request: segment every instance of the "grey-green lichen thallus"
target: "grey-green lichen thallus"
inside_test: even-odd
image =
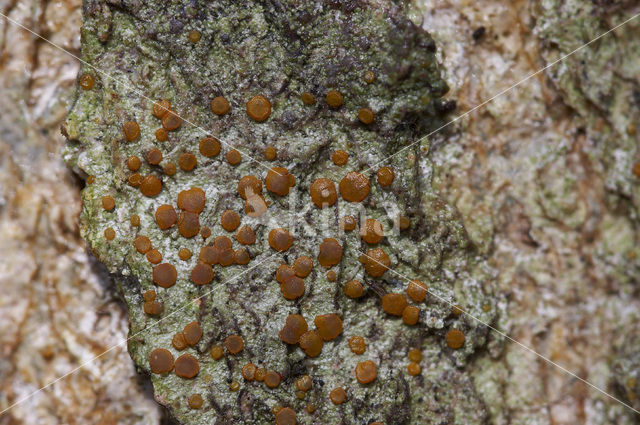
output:
[[[436,45],[427,32],[415,26],[394,1],[317,1],[115,2],[85,0],[82,39],[82,59],[113,76],[112,80],[87,67],[63,131],[68,139],[66,161],[83,177],[91,176],[83,192],[82,232],[94,254],[109,267],[129,307],[131,322],[129,352],[140,369],[150,375],[157,398],[180,423],[287,424],[436,423],[454,415],[479,424],[487,414],[464,368],[470,358],[484,355],[488,331],[454,312],[450,306],[427,295],[432,290],[490,323],[497,318],[492,272],[470,242],[453,208],[440,200],[431,189],[427,141],[369,171],[365,170],[444,123],[451,101],[443,99],[448,90],[436,61]],[[388,271],[389,267],[410,278],[406,281]]]

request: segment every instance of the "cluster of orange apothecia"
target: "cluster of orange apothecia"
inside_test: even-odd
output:
[[[221,228],[227,232],[235,232],[234,239],[241,246],[234,249],[232,239],[225,235],[218,236],[200,249],[197,261],[188,278],[196,285],[208,285],[214,278],[214,266],[247,265],[252,258],[244,246],[256,243],[256,235],[250,226],[242,225],[242,217],[236,211],[226,210],[220,214]],[[211,229],[200,224],[200,214],[206,207],[206,192],[198,186],[179,192],[174,204],[157,205],[153,214],[155,223],[160,230],[167,231],[175,226],[182,237],[192,238],[200,234],[205,241],[211,236]],[[278,335],[284,343],[299,346],[310,358],[319,356],[325,343],[335,340],[343,332],[343,322],[337,314],[328,312],[314,317],[312,330],[302,315],[290,314]],[[263,195],[263,185],[272,196],[286,197],[297,182],[295,177],[284,167],[273,167],[266,174],[263,181],[252,174],[239,178],[236,194],[244,201],[244,215],[257,218],[266,212],[270,204]],[[350,171],[342,178],[337,187],[330,178],[318,178],[311,183],[309,190],[310,201],[319,209],[331,207],[338,201],[338,193],[346,202],[355,203],[364,201],[370,195],[371,181],[360,172]],[[388,314],[401,317],[406,325],[416,325],[420,316],[420,308],[408,302],[422,303],[426,298],[428,290],[424,283],[414,279],[407,286],[406,293],[388,293],[381,298],[382,309]],[[313,271],[314,261],[310,256],[299,256],[292,265],[282,264],[274,275],[286,300],[295,300],[305,295],[305,279]],[[152,373],[163,374],[173,372],[186,380],[198,376],[199,361],[187,352],[174,360],[173,354],[165,348],[155,348],[150,355],[149,363]],[[134,248],[152,264],[152,280],[157,286],[168,289],[178,281],[177,268],[169,262],[162,262],[163,254],[153,247],[148,236],[138,235],[133,242]],[[162,193],[163,183],[156,173],[140,174],[142,162],[137,155],[126,159],[126,166],[131,172],[127,179],[129,185],[138,189],[143,196],[153,198]],[[197,153],[183,152],[176,163],[166,161],[161,149],[153,148],[141,155],[152,170],[162,164],[162,170],[168,177],[176,174],[179,168],[187,174],[198,167]],[[153,104],[152,112],[162,125],[154,134],[158,142],[168,141],[169,133],[180,129],[182,121],[166,98]],[[343,253],[342,245],[334,238],[325,238],[320,245],[317,261],[327,271],[326,278],[330,281],[337,280],[337,274],[332,268],[340,264]],[[390,267],[390,258],[382,247],[373,247],[360,257],[366,276],[380,278]],[[270,389],[280,386],[281,376],[277,371],[269,371],[247,362],[240,372],[245,381],[261,381]],[[203,336],[199,322],[191,322],[172,338],[172,346],[179,351],[195,346]],[[367,245],[378,245],[385,237],[382,222],[368,217],[359,228],[360,237]],[[256,122],[266,121],[271,113],[271,103],[264,95],[256,95],[246,103],[246,114]],[[274,228],[268,234],[268,245],[277,252],[287,252],[294,243],[294,237],[286,228]],[[366,359],[355,366],[354,373],[358,382],[364,386],[377,378],[377,364]],[[220,140],[208,135],[199,141],[198,152],[204,159],[217,157],[221,152]],[[144,293],[144,312],[157,317],[163,313],[163,304],[156,299],[156,292],[151,290]],[[366,291],[365,284],[352,279],[343,286],[344,295],[353,299],[362,297]],[[240,335],[228,335],[223,344],[230,355],[237,355],[243,350],[244,342]],[[210,101],[210,109],[216,116],[225,116],[232,108],[225,97],[219,96]],[[296,424],[295,413],[292,408],[274,408],[276,424]],[[377,171],[377,183],[382,189],[391,187],[395,177],[393,169],[385,166]],[[126,121],[122,128],[125,140],[132,142],[141,137],[141,129],[135,121]],[[362,355],[366,350],[366,342],[362,336],[352,336],[347,342],[353,354]],[[460,330],[451,330],[446,337],[447,344],[454,349],[462,347],[465,337]],[[343,106],[343,95],[335,89],[326,94],[326,103],[332,110]],[[345,166],[349,161],[349,153],[337,149],[330,158],[336,166]],[[341,386],[330,391],[329,398],[335,404],[344,403],[348,394]],[[371,125],[375,119],[373,111],[363,107],[356,116],[363,125]],[[344,216],[339,221],[342,230],[349,232],[357,228],[357,219],[352,216]],[[100,200],[106,213],[112,213],[117,207],[115,199],[108,194]],[[224,156],[232,167],[241,162],[241,153],[232,148]],[[298,398],[311,388],[309,376],[297,380]],[[88,90],[94,86],[93,78],[86,73],[80,79],[81,88]],[[192,394],[188,405],[195,409],[204,405],[200,394]],[[215,361],[224,355],[224,349],[218,344],[211,349],[211,356]],[[189,249],[183,248],[176,254],[180,260],[187,261],[193,256]],[[301,100],[307,106],[317,102],[312,93],[302,93]],[[268,161],[276,160],[277,152],[272,145],[263,152]],[[401,231],[410,227],[409,218],[401,216],[397,219]],[[419,365],[412,361],[408,372],[413,375],[420,373]],[[117,234],[110,228],[105,230],[106,240],[113,240]],[[130,218],[132,226],[140,226],[140,216],[135,215]],[[375,73],[369,72],[364,75],[368,84],[375,80]],[[200,35],[191,32],[188,39],[196,43]],[[239,389],[240,384],[234,380],[229,386],[232,391]],[[311,414],[316,408],[308,404],[307,411]],[[93,183],[96,177],[90,176],[86,183]]]

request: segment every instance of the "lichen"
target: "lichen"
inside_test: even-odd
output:
[[[198,359],[199,373],[191,380],[172,373],[150,375],[157,398],[182,423],[274,423],[274,406],[293,407],[299,423],[431,423],[455,417],[457,423],[482,423],[488,414],[465,369],[471,359],[482,355],[489,336],[487,328],[463,315],[454,315],[451,306],[456,303],[486,323],[493,323],[498,316],[495,274],[468,235],[454,207],[441,200],[432,187],[433,166],[429,158],[429,141],[410,144],[445,121],[442,97],[448,91],[436,59],[434,41],[406,17],[402,8],[389,1],[235,1],[150,3],[89,0],[84,5],[82,58],[114,79],[85,66],[96,82],[91,90],[79,90],[63,130],[68,139],[66,159],[81,176],[94,175],[96,181],[83,189],[82,233],[95,255],[108,266],[128,303],[131,322],[129,352],[141,371],[149,372],[149,353],[160,347],[180,356],[171,341],[189,322],[199,322],[204,336],[195,346],[182,350]],[[196,253],[217,236],[228,234],[221,226],[220,214],[227,209],[236,212],[255,231],[256,243],[246,246],[251,258],[248,265],[216,266],[212,283],[196,286],[190,276],[199,256],[181,259],[180,249]],[[313,359],[278,338],[288,315],[301,314],[306,320],[337,313],[343,325],[341,335],[324,342],[321,353]],[[211,237],[186,237],[174,226],[159,230],[154,214],[160,205],[175,205],[180,192],[196,187],[205,190],[206,206],[197,219],[212,230]],[[418,324],[410,326],[384,312],[380,300],[385,293],[404,293],[412,278],[425,282],[434,295],[421,304]],[[338,220],[347,215],[382,223],[384,240],[370,240],[389,257],[390,269],[367,275],[359,259],[370,248],[357,231],[343,232]],[[308,194],[312,182],[324,177],[337,184],[352,170],[363,174],[371,189],[351,191],[361,202],[349,202],[343,193],[331,207],[319,208]],[[305,279],[305,294],[295,301],[286,300],[274,280],[277,268],[303,255],[313,258],[315,267]],[[132,244],[139,234],[148,237],[152,245],[177,272],[176,283],[159,288],[152,282],[152,266]],[[141,163],[140,175],[156,175],[162,182],[162,191],[145,193],[127,183],[129,156],[144,157],[154,147],[163,153],[159,166]],[[267,213],[258,217],[247,216],[237,182],[248,174],[268,179],[263,197],[269,202]],[[154,137],[161,124],[153,112],[153,103],[166,98],[183,123],[162,142]],[[241,367],[249,362],[278,374],[282,380],[274,388],[241,379]],[[209,352],[233,333],[243,336],[244,349],[217,361]],[[329,238],[336,240],[343,252],[324,267],[317,262],[321,242]],[[198,164],[191,170],[181,168],[170,175],[161,171],[167,162],[177,163],[184,153],[193,153]],[[144,293],[153,288],[164,312],[158,317],[143,313]],[[208,135],[223,141],[221,155],[200,155],[199,144]],[[412,348],[423,351],[421,374],[408,374],[407,354]],[[365,286],[365,294],[357,300],[345,296],[341,286],[355,278]],[[295,394],[295,381],[308,373],[315,382],[302,401]],[[226,97],[231,107],[225,115],[213,114],[210,101],[219,96]],[[353,335],[365,336],[367,347],[363,355],[354,354],[347,341]],[[121,129],[126,121],[136,121],[141,136],[127,141]],[[448,344],[444,336],[454,327],[464,333],[464,344]],[[293,242],[272,239],[269,233],[282,227],[293,236]],[[329,392],[344,387],[347,398],[339,404],[330,403]],[[200,409],[190,409],[187,399],[196,392],[205,399]],[[346,164],[335,164],[331,157],[338,149],[349,153]],[[115,209],[106,212],[99,202],[107,194],[115,200]],[[261,158],[268,148],[275,148],[276,158],[268,167]],[[369,362],[360,367],[362,385],[353,373],[357,365],[369,360],[376,366],[376,378]],[[242,156],[226,163],[223,156],[235,148]],[[330,90],[340,91],[342,104],[328,100]],[[411,220],[403,232],[396,224],[399,215]],[[115,230],[115,239],[106,241],[102,232],[109,226]],[[302,102],[302,93],[312,93],[316,103]],[[129,225],[133,214],[139,216],[140,226]],[[194,42],[188,35],[196,29],[201,38]],[[364,79],[362,74],[373,71],[376,79]],[[260,105],[247,103],[261,95]],[[282,177],[295,185],[282,187]],[[326,278],[329,267],[337,280]],[[384,165],[380,182],[375,173]],[[304,410],[310,401],[318,408]]]

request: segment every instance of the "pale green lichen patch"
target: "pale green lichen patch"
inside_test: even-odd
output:
[[[639,47],[636,35],[640,26],[638,19],[633,19],[613,33],[573,55],[548,75],[562,93],[564,101],[578,112],[586,130],[583,137],[588,146],[584,163],[598,164],[587,169],[593,176],[588,179],[608,191],[604,206],[599,206],[589,199],[569,205],[575,194],[567,196],[566,189],[564,204],[572,209],[568,217],[573,217],[576,226],[586,227],[591,234],[600,234],[602,238],[596,249],[593,261],[598,268],[618,289],[625,305],[631,305],[626,299],[637,292],[636,278],[638,271],[636,225],[640,200],[639,178],[632,169],[638,160],[638,142],[640,134],[637,130],[640,113],[640,93],[638,89]],[[549,61],[590,41],[638,13],[637,2],[624,1],[611,8],[603,3],[574,0],[560,3],[554,1],[542,2],[539,6],[540,18],[536,32],[549,45],[542,53]],[[627,311],[614,306],[615,302],[601,298],[597,304],[616,313],[605,313],[606,320],[614,324],[613,336],[616,357],[594,369],[594,379],[601,379],[603,387],[614,388],[615,394],[637,409],[640,405],[634,380],[639,364],[637,332],[628,330],[637,328],[637,309],[632,307]],[[597,226],[589,215],[594,208],[615,210],[616,214],[599,214]],[[607,414],[610,419],[614,414],[622,424],[625,411],[623,405]],[[565,189],[578,185],[574,176],[564,180]],[[597,412],[605,420],[606,412]],[[585,192],[579,186],[574,192]],[[562,30],[557,23],[562,21]]]
[[[638,304],[637,193],[640,182],[632,168],[638,159],[638,73],[628,71],[638,67],[638,19],[630,22],[556,63],[560,59],[639,12],[635,1],[539,0],[506,3],[498,1],[468,2],[446,1],[415,1],[424,8],[425,28],[432,29],[448,71],[447,78],[467,110],[491,98],[491,102],[458,121],[459,131],[452,137],[432,137],[433,188],[458,208],[470,237],[499,269],[498,282],[507,295],[487,307],[501,312],[495,327],[637,409],[638,399],[626,383],[638,367],[637,342]],[[490,415],[486,422],[542,424],[572,421],[599,424],[638,422],[635,412],[570,377],[515,344],[497,345],[491,339],[486,347],[488,354],[471,365],[476,391],[481,394]],[[516,87],[492,100],[492,97],[517,83]],[[549,65],[533,78],[523,79]],[[484,37],[473,37],[480,28]]]
[[[432,168],[426,144],[414,146],[380,164],[386,158],[445,121],[442,97],[448,91],[436,61],[434,41],[405,17],[402,9],[386,0],[369,6],[355,1],[212,2],[195,7],[189,2],[113,4],[86,0],[82,58],[119,80],[97,75],[94,89],[79,91],[65,126],[68,163],[83,175],[94,175],[96,180],[83,190],[82,232],[96,256],[108,266],[122,290],[131,316],[130,354],[141,370],[149,372],[149,355],[156,347],[170,350],[175,359],[187,353],[198,359],[199,373],[189,380],[172,373],[151,376],[157,398],[182,423],[274,423],[273,406],[291,406],[299,423],[427,423],[451,417],[482,418],[486,413],[465,369],[471,357],[482,356],[489,329],[464,316],[453,316],[450,304],[460,304],[488,324],[498,316],[493,273],[470,238],[455,209],[438,198],[431,185]],[[222,235],[229,237],[235,250],[241,246],[219,223],[224,210],[234,210],[256,234],[256,243],[244,246],[250,257],[248,265],[213,266],[214,280],[199,287],[191,277],[201,248]],[[320,355],[310,358],[301,349],[283,343],[278,336],[289,314],[301,314],[312,328],[315,316],[338,313],[344,326],[342,335],[324,342]],[[161,204],[176,206],[179,193],[192,188],[201,188],[207,201],[198,222],[211,230],[211,235],[184,237],[181,223],[160,231],[153,215]],[[266,146],[276,147],[278,157],[266,167],[283,166],[294,177],[281,195],[279,188],[266,186],[262,194],[268,206],[264,216],[250,217],[236,188],[241,177],[254,174],[265,185],[267,170],[262,160]],[[331,207],[319,208],[310,201],[309,188],[314,179],[327,178],[338,185],[348,171],[361,171],[370,182],[370,192],[363,202],[348,202],[341,195]],[[435,295],[420,304],[419,323],[410,327],[382,310],[380,298],[387,292],[404,294],[408,283],[404,276],[426,282]],[[290,264],[302,254],[314,259],[314,269],[305,280],[305,294],[294,301],[285,299],[274,274],[282,263]],[[143,159],[152,147],[160,150],[164,160],[156,167],[142,161],[140,176],[154,175],[163,183],[160,192],[152,194],[130,184],[126,159],[133,154]],[[152,246],[177,272],[176,284],[161,288],[153,282],[153,264],[132,245],[138,235],[148,236]],[[363,242],[358,231],[342,232],[337,221],[346,215],[379,220],[386,237],[374,246]],[[183,118],[179,129],[169,132],[168,141],[158,142],[154,133],[163,124],[151,113],[154,100],[169,99],[172,110]],[[319,245],[326,238],[335,238],[343,249],[333,282],[318,261]],[[366,273],[360,256],[370,248],[382,248],[388,256],[391,270],[376,277]],[[247,362],[280,374],[282,382],[275,388],[241,378],[240,370]],[[195,320],[204,332],[198,343],[179,351],[172,344],[173,336]],[[410,348],[424,349],[424,365],[435,364],[416,377],[407,374],[405,355]],[[293,245],[281,254],[270,247],[269,231],[282,227],[293,234]],[[364,359],[376,363],[378,377],[368,385],[358,384],[353,368]],[[223,359],[211,358],[210,348],[224,345],[229,335],[241,335],[245,347],[235,354],[227,345]],[[211,158],[199,154],[199,141],[208,134],[223,141],[220,154]],[[143,292],[153,288],[164,310],[160,316],[143,313]],[[342,285],[353,278],[363,282],[367,291],[361,299],[351,300],[343,294]],[[198,165],[187,172],[181,164],[173,176],[162,172],[168,162],[179,164],[183,153],[194,153]],[[352,334],[367,338],[367,359],[354,355],[346,342]],[[306,373],[315,381],[304,401],[296,398],[295,380]],[[396,177],[390,187],[380,187],[374,175],[383,164],[392,168]],[[228,114],[212,114],[210,101],[221,95],[231,104]],[[336,406],[328,400],[330,389],[345,387],[348,401]],[[246,109],[247,102],[259,94],[268,100],[270,111]],[[136,121],[141,137],[126,141],[122,129],[125,121]],[[452,348],[445,336],[451,328],[464,332],[463,346]],[[340,91],[344,101],[339,108],[328,107],[325,97],[330,90]],[[350,162],[342,168],[330,161],[334,150],[347,150]],[[205,401],[199,410],[188,407],[187,396],[199,392]],[[356,117],[362,107],[373,110],[374,121],[367,125]],[[99,202],[107,193],[115,199],[115,210],[106,212]],[[231,146],[243,154],[239,164],[224,159]],[[395,224],[399,214],[410,218],[410,228],[400,231]],[[302,92],[311,92],[318,101],[307,106],[299,99]],[[106,242],[103,232],[107,226],[116,229],[116,239]],[[368,84],[361,76],[366,71],[375,70],[376,80]],[[178,258],[180,248],[187,248],[194,254],[186,260]],[[194,44],[186,34],[195,29],[202,37]],[[140,216],[140,227],[129,225],[132,213]],[[312,415],[303,408],[311,401],[318,408]]]

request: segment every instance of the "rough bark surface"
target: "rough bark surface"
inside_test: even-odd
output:
[[[431,151],[437,170],[434,181],[439,193],[460,211],[468,233],[497,270],[500,290],[508,298],[500,326],[511,336],[616,397],[638,409],[638,260],[638,213],[639,177],[633,173],[633,166],[638,160],[639,84],[637,51],[640,23],[637,18],[459,121],[458,135],[444,138]],[[497,94],[640,12],[637,2],[545,1],[483,2],[436,0],[425,2],[420,14],[437,42],[448,80],[461,111],[466,111]],[[510,424],[639,423],[637,414],[511,343],[497,359],[479,359],[473,368],[475,388],[480,388],[490,414],[490,423]]]
[[[89,254],[79,232],[78,217],[81,207],[78,181],[62,161],[61,150],[65,140],[58,130],[67,113],[67,100],[73,95],[79,66],[74,59],[0,17],[0,330],[0,411],[124,340],[129,332],[126,308],[112,287],[105,268]],[[50,425],[69,424],[159,424],[165,414],[154,401],[148,384],[138,376],[124,346],[118,346],[69,377],[42,391],[0,416],[0,424]],[[79,55],[80,1],[0,1],[0,12]]]
[[[638,22],[631,22],[623,28],[528,81],[453,125],[446,134],[433,137],[421,152],[414,152],[423,168],[418,171],[431,199],[437,199],[457,212],[465,232],[479,257],[489,263],[495,287],[481,292],[489,302],[487,306],[480,299],[469,302],[456,293],[456,301],[471,309],[486,308],[493,325],[620,399],[638,408],[638,350],[640,336],[638,332],[638,285],[635,276],[640,264],[636,256],[638,181],[631,170],[638,159],[635,126],[638,122]],[[415,393],[407,392],[404,400],[384,400],[385,406],[380,406],[380,412],[390,406],[419,405],[416,412],[397,411],[398,418],[392,417],[387,423],[405,423],[588,424],[638,424],[638,418],[630,410],[570,377],[551,365],[510,343],[498,340],[495,335],[482,329],[471,318],[455,319],[469,334],[471,358],[459,352],[452,357],[443,344],[439,323],[423,327],[418,336],[409,338],[414,330],[392,323],[388,334],[403,335],[397,342],[396,353],[385,358],[385,352],[394,353],[394,348],[384,346],[385,334],[371,340],[367,352],[362,357],[370,356],[385,367],[379,370],[378,382],[399,382],[408,386],[419,386],[424,398],[413,400]],[[11,362],[3,362],[0,407],[8,405],[22,395],[66,371],[84,358],[78,353],[90,345],[88,337],[80,336],[73,345],[55,352],[56,368],[37,366],[42,362],[33,353],[48,345],[58,346],[63,339],[55,336],[32,338],[22,323],[41,323],[39,310],[52,295],[46,283],[52,279],[60,282],[58,288],[75,281],[57,270],[63,270],[64,259],[73,259],[73,271],[82,266],[90,270],[88,257],[83,255],[75,231],[59,233],[55,240],[76,248],[63,252],[41,249],[51,243],[42,240],[43,231],[35,232],[33,224],[29,226],[27,200],[46,189],[46,195],[37,195],[37,200],[47,199],[46,217],[53,211],[63,212],[72,229],[76,211],[68,208],[77,195],[71,179],[63,187],[55,176],[62,174],[55,136],[42,133],[41,129],[53,129],[62,117],[37,126],[23,119],[5,119],[10,115],[3,113],[2,164],[3,228],[12,228],[11,232],[2,232],[7,249],[4,257],[22,261],[7,260],[2,271],[2,288],[12,301],[3,302],[1,320],[10,327],[20,330],[7,346],[12,347]],[[476,2],[464,0],[416,0],[413,5],[403,8],[416,25],[421,25],[431,33],[438,47],[437,60],[444,65],[444,76],[451,88],[447,97],[457,99],[460,112],[468,110],[549,63],[585,43],[638,11],[634,1],[612,3],[584,1],[490,1]],[[148,398],[130,385],[130,366],[125,356],[120,354],[95,363],[91,378],[85,380],[81,392],[78,377],[85,375],[81,372],[56,384],[55,391],[45,391],[1,418],[5,423],[97,423],[91,412],[106,408],[115,414],[130,411],[131,415],[111,417],[120,423],[159,423],[157,410],[149,409]],[[128,45],[131,50],[120,56],[118,64],[107,58],[108,71],[120,72],[148,96],[178,96],[190,108],[209,93],[201,89],[212,82],[221,67],[211,67],[210,74],[200,76],[183,71],[188,82],[178,91],[174,80],[163,80],[151,89],[152,81],[147,81],[148,73],[140,79],[138,68],[143,62],[155,64],[158,58],[146,51],[138,56],[137,50],[145,47]],[[328,382],[309,398],[326,409],[333,409],[325,394],[336,384],[344,385],[353,397],[339,409],[355,409],[359,395],[357,382],[353,381],[352,365],[345,366],[354,356],[347,351],[346,338],[353,329],[365,336],[366,324],[345,322],[345,332],[341,340],[326,343],[322,356],[338,361],[335,365],[335,381]],[[103,289],[97,282],[105,279],[94,272],[85,279],[95,284],[76,286],[66,291],[74,296],[65,298],[83,307],[70,308],[68,303],[58,306],[68,316],[63,323],[73,332],[79,332],[75,323],[83,323],[87,313],[97,310],[90,305],[102,299]],[[12,67],[6,67],[8,45],[21,54],[39,44],[18,31],[13,33],[5,23],[2,52],[3,56],[2,87],[9,87],[21,73],[22,62],[31,63],[32,58],[18,58]],[[90,9],[98,23],[96,33],[108,42],[123,16],[136,16],[131,10],[138,10],[138,2],[127,3],[109,2],[110,6]],[[308,417],[302,409],[305,403],[294,399],[295,386],[285,379],[278,392],[264,391],[264,417],[273,420],[273,415],[267,411],[272,405],[289,403],[296,408],[300,420],[334,421],[330,412],[323,411],[317,416]],[[229,375],[244,385],[238,393],[230,393],[226,381],[219,383],[220,389],[213,398],[235,396],[230,402],[246,406],[258,403],[251,398],[254,384],[243,384],[236,368],[246,360],[241,357],[219,365],[220,370],[209,374],[213,377]],[[175,33],[163,42],[167,45],[184,43],[179,49],[189,46],[186,37],[191,20],[180,18],[191,13],[189,9],[175,11],[163,5],[155,11],[171,18],[159,26],[167,25]],[[348,306],[348,300],[340,300],[336,308],[363,321],[374,320],[384,323],[389,321],[380,311],[375,295],[371,294],[355,308]],[[173,327],[134,343],[131,350],[138,363],[147,368],[145,343],[158,340],[166,348],[172,349],[166,337],[197,316],[200,311],[193,311],[191,316],[186,315]],[[171,404],[172,398],[182,397],[171,410],[179,415],[186,410],[186,397],[193,392],[206,392],[212,387],[192,388],[183,394],[180,388],[163,385],[162,379],[154,379],[159,395],[169,394],[169,398],[160,397],[162,404]],[[400,235],[395,239],[390,239],[388,248],[396,253],[393,264],[402,273],[414,273],[404,254],[434,248],[427,243],[423,248],[417,240],[396,252],[403,239]],[[268,131],[248,139],[244,137],[247,133],[254,135],[254,124],[242,127],[235,120],[233,126],[203,126],[208,131],[217,131],[236,126],[238,133],[223,140],[239,143],[238,147],[263,147],[259,143]],[[410,344],[424,348],[423,373],[417,379],[406,374],[406,351]],[[116,99],[127,113],[136,111],[152,124],[142,135],[158,126],[149,113],[150,104],[135,94],[133,100]],[[14,97],[9,97],[6,111],[46,111],[55,110],[51,104],[43,104],[38,108],[23,106],[30,90],[16,90]],[[354,121],[354,108],[360,105],[351,105],[344,115],[338,112],[334,127],[320,130],[343,135],[356,131],[343,123]],[[290,121],[291,127],[282,132],[295,131],[307,110],[303,108],[286,115],[284,110],[275,124],[276,110],[269,121],[275,128]],[[301,364],[308,368],[302,355],[293,362],[286,362],[283,356],[297,354],[274,351],[274,362],[267,366],[276,369],[285,361],[281,370],[296,373],[305,369],[295,369]],[[184,123],[182,128],[176,135],[174,147],[184,142],[195,152],[199,135]],[[31,279],[17,272],[25,258],[32,258],[32,263],[43,265],[40,277]],[[127,323],[127,318],[118,312],[108,325],[113,342]],[[296,199],[300,203],[309,200],[303,188],[309,184],[298,177],[313,173],[316,167],[293,173],[299,178],[295,189],[302,191]],[[265,338],[277,337],[281,318],[263,321]],[[290,164],[305,164],[299,159],[303,152],[290,152],[288,147],[280,151],[289,153],[279,163],[295,170]],[[141,298],[128,297],[134,322],[149,319],[140,314]],[[423,307],[434,319],[444,315],[445,307],[430,299],[430,305]],[[110,381],[117,382],[117,394],[96,398],[102,385]],[[31,2],[9,2],[15,18],[21,19]],[[380,288],[401,291],[403,281],[392,278],[381,281]],[[318,287],[331,288],[322,278],[324,274],[316,263],[318,276],[308,278]],[[109,90],[98,85],[98,93],[127,93],[123,88],[111,83]],[[105,222],[95,223],[94,239],[103,247],[102,232]],[[241,285],[251,284],[246,274],[241,280],[228,284],[236,287],[235,295],[242,295]],[[40,301],[22,302],[27,296],[24,290],[42,294]],[[43,82],[58,81],[50,72],[52,67],[41,67],[48,71],[38,80]],[[189,118],[205,116],[206,102],[202,102]],[[344,76],[340,83],[347,84],[358,80],[361,69],[349,76]],[[343,266],[338,282],[342,282],[356,269]],[[218,286],[227,280],[227,270],[216,269]],[[400,132],[416,135],[424,134],[426,128],[411,127]],[[356,132],[354,143],[362,139],[364,145],[371,143],[376,147],[379,140],[364,138]],[[58,232],[65,227],[57,220],[49,220],[48,228]],[[187,413],[179,419],[185,423],[198,422],[201,418]],[[51,94],[33,90],[30,98],[51,99]],[[367,402],[396,390],[383,389],[371,395]],[[256,78],[262,92],[274,82]],[[263,345],[260,340],[251,342],[259,347],[252,358],[262,355]],[[438,294],[447,294],[446,287],[438,288],[438,282],[429,275],[429,282],[435,280],[433,288],[442,290]],[[317,247],[317,241],[299,248],[310,252]],[[467,252],[461,255],[471,268],[475,265]],[[410,237],[421,239],[429,234],[412,231]],[[48,152],[48,157],[34,160],[35,152]],[[304,81],[319,91],[323,86],[310,80]],[[120,231],[116,240],[127,240],[130,235]],[[385,50],[374,43],[371,47],[378,55]],[[63,31],[47,27],[54,38]],[[146,35],[133,41],[134,45],[151,38]],[[299,91],[286,87],[284,93],[293,92],[298,100]],[[113,121],[112,141],[120,123]],[[401,147],[406,140],[388,148],[391,152]],[[432,210],[426,208],[427,220],[434,220]],[[78,296],[81,291],[90,291],[99,295]],[[429,117],[423,126],[433,125],[437,120]],[[28,139],[34,148],[27,149],[21,144]],[[399,204],[412,206],[401,194]],[[268,288],[277,295],[278,286],[272,283]],[[69,95],[64,92],[55,91],[60,100]],[[244,99],[241,95],[236,102],[240,111]],[[252,173],[257,175],[261,169],[254,163]],[[24,136],[33,133],[34,129],[40,130],[38,137]],[[305,152],[314,151],[318,146],[305,146]],[[229,316],[240,314],[225,306]],[[132,53],[143,60],[131,63]],[[93,113],[100,110],[93,105],[86,109]],[[77,403],[59,403],[69,400],[69,393]],[[84,197],[99,202],[99,195]],[[252,156],[261,156],[261,150],[256,148]],[[260,245],[260,251],[269,251],[268,245]],[[326,368],[322,362],[314,362],[317,368]],[[233,80],[234,93],[242,92],[236,88],[237,80]],[[457,221],[446,219],[445,228]],[[112,265],[113,270],[122,270],[121,264]],[[209,340],[221,335],[211,331]],[[178,59],[169,59],[165,62],[175,65]],[[388,137],[376,129],[376,137]],[[212,46],[198,44],[199,48],[206,50]],[[176,58],[175,53],[167,50],[166,55]],[[396,164],[399,170],[405,169],[406,164]],[[167,244],[168,255],[176,254]],[[7,44],[7,33],[15,41]],[[353,257],[342,261],[355,264]],[[177,108],[180,114],[189,114],[186,110]],[[135,293],[137,286],[130,286],[129,291]],[[205,398],[205,408],[209,407],[210,399]],[[85,41],[89,47],[101,45]],[[219,178],[229,178],[226,170]],[[26,257],[23,252],[33,252],[33,256]],[[352,161],[363,157],[352,154]],[[131,38],[137,33],[129,27]],[[327,117],[313,116],[322,122]],[[406,177],[407,170],[396,174]],[[53,163],[58,171],[49,171]],[[103,181],[95,187],[107,187]],[[464,290],[465,282],[456,282]],[[226,63],[230,58],[216,58]],[[363,163],[372,160],[365,155]],[[274,295],[273,302],[282,303]],[[451,325],[451,317],[443,323]],[[104,130],[104,121],[97,126]],[[136,153],[142,157],[141,146]],[[353,417],[345,416],[348,424]],[[38,233],[38,237],[23,237]],[[351,387],[344,383],[352,379]],[[325,62],[324,70],[331,69]],[[104,102],[113,102],[108,96]],[[271,264],[271,273],[277,264]],[[354,243],[345,238],[347,245]],[[351,3],[344,2],[348,10]],[[49,348],[42,352],[48,356]],[[245,64],[252,60],[243,58]],[[421,174],[426,169],[431,174]],[[387,214],[377,214],[381,219]],[[201,373],[198,379],[207,377]],[[199,125],[208,121],[197,121]]]

